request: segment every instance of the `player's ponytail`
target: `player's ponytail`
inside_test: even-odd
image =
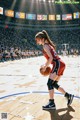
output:
[[[55,45],[51,40],[48,34],[44,29],[42,32],[38,32],[35,36],[35,38],[42,38],[40,39],[44,38],[46,41],[47,39],[47,41],[55,50],[56,46]]]
[[[50,45],[55,49],[57,47],[55,45],[51,40],[48,34],[44,29],[42,32],[45,36],[45,37]]]

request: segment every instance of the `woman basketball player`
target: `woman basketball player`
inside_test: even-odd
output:
[[[42,45],[43,47],[43,55],[46,57],[47,61],[43,67],[43,71],[45,71],[47,67],[51,64],[53,65],[51,66],[53,66],[51,71],[49,77],[47,84],[49,92],[50,100],[49,98],[49,103],[47,105],[43,106],[43,109],[56,109],[56,106],[54,100],[54,88],[58,90],[59,91],[64,94],[64,95],[67,99],[67,105],[70,105],[72,103],[74,95],[68,93],[62,88],[58,85],[58,82],[61,77],[61,74],[62,76],[65,69],[65,64],[57,54],[55,50],[55,46],[51,40],[50,39],[48,34],[44,29],[42,32],[38,32],[35,36],[36,43],[39,45]]]

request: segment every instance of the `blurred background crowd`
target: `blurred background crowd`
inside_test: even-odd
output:
[[[20,59],[38,56],[42,55],[42,47],[37,45],[35,41],[35,34],[38,32],[43,30],[43,29],[47,31],[51,39],[55,43],[56,47],[56,50],[59,55],[80,55],[80,3],[76,4],[57,4],[52,1],[53,0],[47,1],[49,0],[45,1],[41,0],[42,1],[37,0],[33,1],[26,0],[26,2],[21,0],[18,1],[14,0],[1,0],[0,3],[0,10],[4,10],[3,11],[3,15],[1,11],[0,11],[1,15],[0,13],[0,62],[2,62],[10,60]],[[34,19],[36,20],[26,19],[20,18],[10,17],[11,11],[10,10],[22,12],[26,12],[30,14],[36,14],[34,15],[41,14],[46,14],[51,15],[56,14],[54,15],[60,14],[58,15],[67,14],[72,14],[73,16],[74,12],[76,15],[75,20],[73,17],[67,20],[58,19],[60,20],[52,20],[46,19],[48,20],[43,20],[41,17],[40,20]],[[5,14],[5,10],[9,10],[7,15]],[[73,0],[76,2],[79,2],[77,1]],[[78,14],[78,18],[77,16]]]

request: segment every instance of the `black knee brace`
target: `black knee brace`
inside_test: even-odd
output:
[[[49,78],[47,83],[48,89],[49,90],[55,89],[53,87],[53,83],[54,81]]]
[[[58,90],[59,86],[57,83],[57,81],[54,81],[53,86],[55,88]]]

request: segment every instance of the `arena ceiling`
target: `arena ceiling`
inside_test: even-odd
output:
[[[56,13],[60,14],[65,13],[69,13],[76,12],[80,10],[80,4],[56,4],[55,5],[54,0],[4,0],[0,0],[0,6],[3,7],[5,8],[3,9],[11,9],[15,11],[19,11],[31,13],[37,13],[35,14],[40,13],[40,14],[43,13],[47,14]],[[55,0],[56,1],[62,1],[60,0]],[[70,1],[68,0],[62,0],[65,1]],[[75,0],[76,2],[80,0]]]

